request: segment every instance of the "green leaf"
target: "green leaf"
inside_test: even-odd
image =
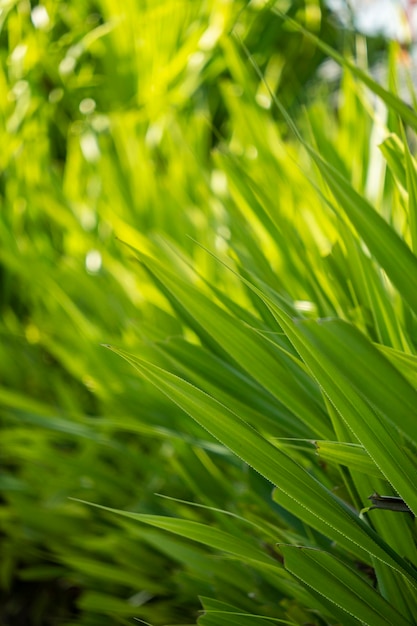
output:
[[[131,363],[138,371],[233,452],[274,484],[286,502],[285,507],[324,534],[332,538],[365,562],[369,562],[370,555],[380,559],[398,571],[417,580],[417,573],[388,546],[347,506],[284,452],[275,447],[244,422],[228,408],[200,390],[185,381],[150,363],[117,349],[111,348],[117,353]]]
[[[401,374],[406,378],[413,388],[417,391],[417,357],[412,354],[408,354],[403,352],[386,346],[376,345],[377,349],[381,351]]]
[[[337,62],[338,64],[347,69],[372,91],[383,100],[390,110],[394,111],[408,124],[415,130],[417,130],[417,116],[413,109],[396,95],[390,91],[388,91],[378,83],[368,74],[346,58],[337,52],[323,41],[300,25],[298,22],[292,19],[277,8],[273,7],[272,11],[285,20],[292,29],[301,33],[327,55]]]
[[[407,245],[382,217],[375,210],[364,197],[359,194],[352,186],[338,171],[325,161],[313,150],[313,149],[308,148],[311,155],[337,201],[335,209],[342,217],[347,217],[367,246],[410,307],[417,315],[417,259]]]
[[[401,439],[396,428],[396,423],[413,442],[417,442],[416,427],[413,418],[416,392],[386,360],[381,357],[371,343],[354,327],[340,320],[320,321],[303,321],[295,324],[275,303],[270,302],[271,309],[276,315],[278,322],[283,328],[319,383],[346,423],[387,479],[415,513],[417,509],[417,496],[414,489],[415,466],[403,453]],[[396,382],[404,390],[405,396],[398,395],[398,389],[392,385]]]
[[[397,135],[393,133],[390,133],[379,146],[382,153],[387,162],[389,168],[404,191],[407,189],[407,176],[404,164],[404,147]]]
[[[341,561],[330,554],[316,549],[304,548],[289,546],[280,546],[284,557],[284,562],[286,569],[299,579],[362,623],[373,626],[377,623],[383,625],[389,626],[393,624],[404,626],[411,623],[402,616],[366,581]]]
[[[338,464],[343,465],[354,471],[358,471],[381,479],[383,475],[371,458],[362,445],[335,441],[325,441],[317,440],[315,443],[318,455],[325,461]]]
[[[208,335],[219,347],[222,352],[227,354],[244,370],[263,386],[302,420],[324,438],[331,438],[332,430],[326,415],[314,396],[300,382],[306,374],[301,369],[299,377],[292,373],[298,369],[291,363],[287,364],[283,356],[265,339],[254,330],[233,317],[200,291],[171,272],[155,260],[142,254],[139,258],[148,271],[182,310],[186,311],[187,318],[198,333],[198,327],[203,329],[204,335]]]
[[[204,390],[238,414],[246,421],[257,428],[271,434],[280,433],[276,436],[294,436],[302,438],[311,436],[311,430],[291,413],[273,396],[249,376],[240,370],[203,348],[177,339],[174,339],[158,344],[158,350],[170,356],[170,363],[181,376]]]
[[[271,557],[257,548],[250,542],[219,529],[201,523],[188,520],[162,516],[137,513],[119,510],[80,500],[77,500],[86,504],[150,525],[198,542],[210,547],[227,553],[236,557],[245,562],[249,562],[262,568],[274,571],[280,568],[279,563]]]
[[[417,251],[417,174],[415,161],[411,154],[406,135],[402,127],[402,136],[404,148],[406,177],[406,188],[408,192],[408,225],[410,233],[411,243],[411,248],[416,255]]]
[[[241,611],[235,607],[227,603],[210,598],[202,597],[200,599],[204,608],[204,614],[198,619],[197,624],[200,626],[265,626],[271,626],[274,624],[284,624],[290,626],[295,625],[295,622],[276,618],[270,618],[260,615],[256,615]]]
[[[89,611],[103,615],[107,614],[121,616],[134,616],[141,615],[143,611],[140,607],[134,606],[127,601],[123,601],[118,597],[108,594],[90,590],[87,590],[81,597],[78,603],[79,607],[84,611]]]

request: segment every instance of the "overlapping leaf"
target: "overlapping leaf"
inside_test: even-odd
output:
[[[281,546],[284,557],[285,567],[292,573],[312,588],[362,623],[371,626],[377,623],[388,626],[394,623],[404,626],[411,623],[401,615],[366,581],[342,562],[326,552],[314,549],[307,549],[290,546]]]
[[[315,479],[289,456],[268,442],[225,406],[189,383],[154,365],[139,358],[115,349],[115,351],[129,361],[139,372],[238,456],[277,486],[277,491],[283,495],[286,507],[307,522],[345,547],[367,563],[370,555],[379,559],[417,582],[417,575],[409,565],[393,551],[348,507]]]

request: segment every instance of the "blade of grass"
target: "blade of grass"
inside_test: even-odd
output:
[[[296,21],[292,19],[277,8],[275,7],[271,10],[288,23],[288,24],[294,31],[302,33],[305,37],[311,41],[321,50],[341,66],[347,69],[380,98],[387,106],[390,110],[394,111],[408,124],[415,130],[417,130],[417,116],[413,109],[391,91],[388,91],[378,83],[368,74],[346,58],[337,52],[318,37],[307,30]]]
[[[195,387],[150,363],[115,348],[110,348],[124,358],[145,377],[238,456],[277,486],[278,490],[284,494],[288,503],[288,510],[296,510],[296,514],[321,532],[331,537],[367,563],[370,554],[381,560],[403,574],[417,580],[417,573],[389,547],[340,500],[324,487],[304,469],[283,452],[273,446],[235,415],[229,409]]]
[[[290,546],[281,546],[285,567],[294,575],[316,591],[357,619],[362,623],[372,626],[376,623],[387,626],[395,623],[404,626],[412,624],[395,609],[366,581],[342,562],[328,553],[315,549]]]

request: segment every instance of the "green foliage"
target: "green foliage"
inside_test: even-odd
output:
[[[391,88],[380,87],[347,53],[319,2],[247,2],[161,0],[157,2],[49,2],[36,6],[24,1],[2,3],[0,49],[1,117],[0,324],[0,412],[2,445],[0,451],[0,620],[2,624],[131,624],[135,618],[154,624],[244,625],[277,624],[415,624],[417,612],[416,474],[417,340],[416,312],[417,176],[415,157],[415,114]],[[313,78],[325,54],[342,64],[342,79],[335,90]],[[404,512],[368,507],[371,494],[400,497]],[[391,48],[391,75],[395,70],[395,45]]]

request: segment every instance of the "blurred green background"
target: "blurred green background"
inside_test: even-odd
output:
[[[233,274],[218,261],[233,258],[239,266],[251,267],[265,283],[291,301],[313,307],[312,314],[341,316],[377,338],[372,310],[351,293],[349,255],[336,246],[338,227],[332,217],[318,219],[306,155],[271,99],[274,93],[303,131],[361,192],[374,197],[383,213],[396,196],[391,178],[377,177],[383,169],[368,142],[374,122],[368,103],[350,75],[323,73],[324,52],[272,9],[278,9],[341,52],[354,50],[362,64],[367,64],[365,39],[343,30],[319,0],[292,2],[205,0],[85,0],[36,2],[4,0],[0,4],[0,204],[0,420],[0,624],[21,626],[132,624],[134,616],[154,624],[195,624],[201,608],[198,596],[212,596],[248,611],[297,623],[328,623],[305,612],[309,602],[301,588],[291,597],[272,578],[235,561],[213,557],[209,549],[182,538],[103,513],[70,499],[78,498],[111,507],[156,514],[184,516],[194,521],[218,522],[217,513],[158,497],[157,493],[273,523],[279,513],[282,533],[286,523],[302,536],[304,525],[270,499],[270,485],[137,375],[130,365],[101,345],[107,343],[163,363],[158,346],[173,339],[171,358],[175,372],[181,371],[181,339],[199,348],[195,333],[134,258],[123,242],[156,255],[182,276],[197,270],[201,290],[207,281],[229,296],[240,316],[268,315]],[[238,393],[271,436],[313,438],[318,434],[293,416],[277,419],[286,410],[269,392],[246,379]],[[206,362],[205,381],[216,380],[218,347]],[[279,223],[271,224],[257,205],[279,206]],[[401,331],[387,329],[392,346],[408,344]],[[386,47],[382,40],[372,40],[367,49],[371,59]],[[232,534],[243,522],[221,518]],[[399,208],[392,219],[401,231],[403,217]],[[235,383],[223,371],[226,391]],[[251,538],[253,531],[242,524],[242,534]],[[311,452],[301,462],[309,468]]]

